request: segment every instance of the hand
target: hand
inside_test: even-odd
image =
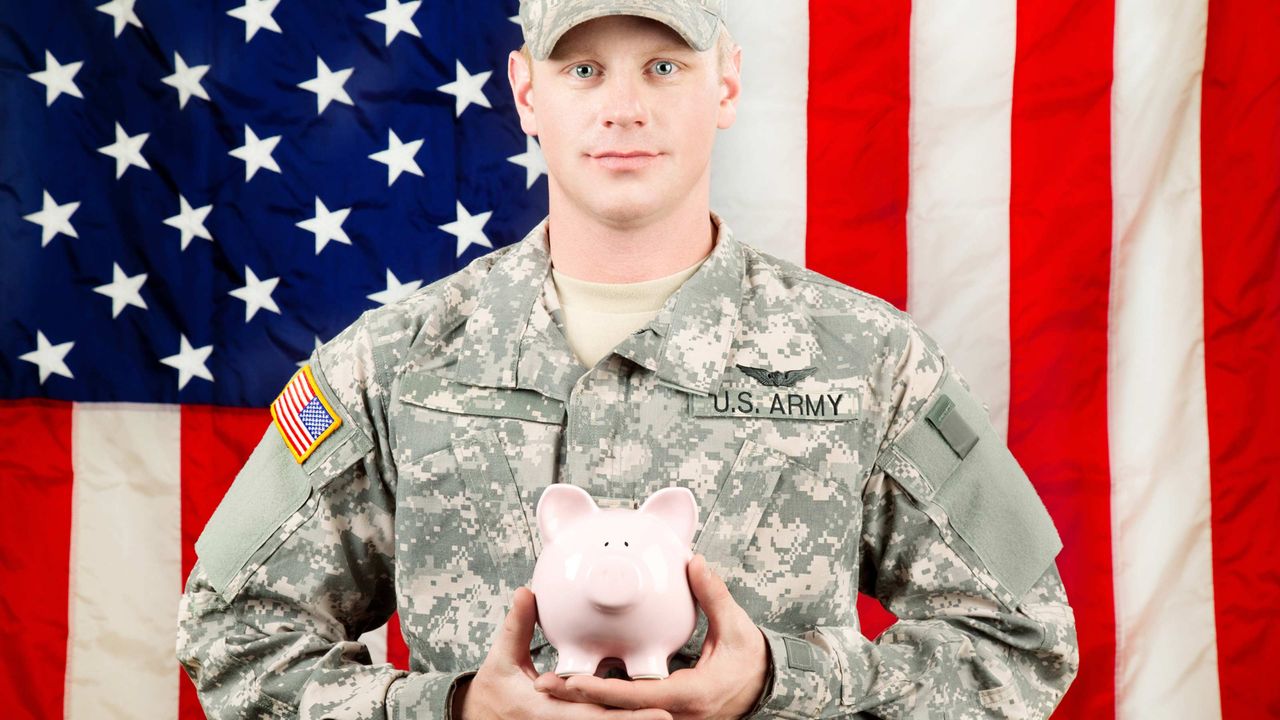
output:
[[[662,709],[607,709],[598,705],[558,699],[535,691],[532,681],[538,677],[529,650],[537,615],[535,598],[532,591],[523,586],[516,590],[512,605],[502,625],[495,632],[489,652],[476,674],[454,691],[454,715],[465,720],[484,720],[517,718],[523,720],[555,719],[572,720],[672,720],[671,714]]]
[[[620,680],[583,675],[560,678],[552,672],[541,674],[534,683],[534,688],[557,698],[579,702],[590,702],[625,708],[660,708],[670,711],[675,720],[737,719],[749,712],[761,695],[768,677],[768,648],[764,636],[745,611],[736,603],[724,582],[709,568],[701,554],[696,554],[687,567],[690,586],[697,602],[707,616],[709,626],[696,667],[677,670],[665,679]]]

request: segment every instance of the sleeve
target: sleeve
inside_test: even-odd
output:
[[[1032,483],[992,426],[987,411],[931,338],[908,319],[906,347],[895,367],[893,385],[897,410],[863,489],[860,590],[875,597],[899,619],[872,642],[855,625],[816,627],[797,638],[760,625],[769,647],[771,676],[751,717],[807,718],[870,717],[1047,718],[1075,679],[1079,664],[1074,617],[1054,560],[1063,544]]]
[[[386,442],[384,382],[373,359],[377,352],[362,318],[312,355],[309,364],[287,385],[297,391],[307,381],[321,402],[308,419],[314,432],[326,426],[321,408],[337,420],[312,446],[287,440],[288,425],[277,414],[196,541],[197,560],[187,581],[178,611],[177,656],[209,718],[318,718],[373,720],[450,717],[453,687],[475,672],[405,672],[389,664],[373,665],[367,647],[355,639],[387,622],[393,611],[395,476]]]

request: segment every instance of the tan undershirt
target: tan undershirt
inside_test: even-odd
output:
[[[561,306],[567,341],[580,362],[590,369],[625,338],[648,323],[668,299],[708,258],[709,254],[687,268],[667,276],[634,283],[600,283],[569,277],[552,266],[551,275]]]

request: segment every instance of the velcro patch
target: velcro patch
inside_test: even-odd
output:
[[[275,424],[296,462],[300,464],[331,434],[341,425],[342,420],[321,393],[309,365],[302,367],[292,378],[272,404],[270,410]]]

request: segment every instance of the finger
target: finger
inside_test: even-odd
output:
[[[710,619],[714,612],[723,611],[726,602],[735,604],[725,584],[706,562],[705,556],[697,552],[688,564],[688,580],[698,602]]]
[[[534,682],[534,689],[548,696],[575,702],[584,702],[582,697],[566,688],[564,679],[557,676],[551,672],[540,675]]]
[[[529,650],[533,634],[533,624],[536,617],[535,599],[532,592],[525,586],[520,586],[514,593],[512,604],[494,640],[492,650],[499,659],[521,667],[532,666]],[[536,677],[536,670],[532,677]]]
[[[557,694],[563,694],[568,699],[630,709],[653,708],[679,708],[688,706],[696,693],[690,672],[676,672],[662,680],[652,679],[624,680],[611,678],[607,679],[584,675],[572,676],[561,681],[563,685],[553,686]]]
[[[744,634],[749,624],[754,632],[758,632],[746,611],[738,604],[724,582],[706,561],[704,556],[699,553],[690,561],[688,574],[691,588],[699,605],[707,616],[708,628],[708,637],[715,637],[721,642],[739,646],[749,637]]]
[[[545,710],[535,715],[537,717],[555,718],[559,720],[674,720],[671,713],[661,708],[643,708],[637,709],[609,708],[594,704],[562,700],[548,697],[546,701]]]
[[[570,688],[567,683],[568,678],[562,678],[552,673],[546,673],[538,677],[534,684],[536,689],[550,696],[573,702],[586,703],[594,703],[619,707],[632,707],[622,702],[598,702],[596,698],[596,690],[584,690],[580,685]],[[637,708],[646,706],[636,705]]]

